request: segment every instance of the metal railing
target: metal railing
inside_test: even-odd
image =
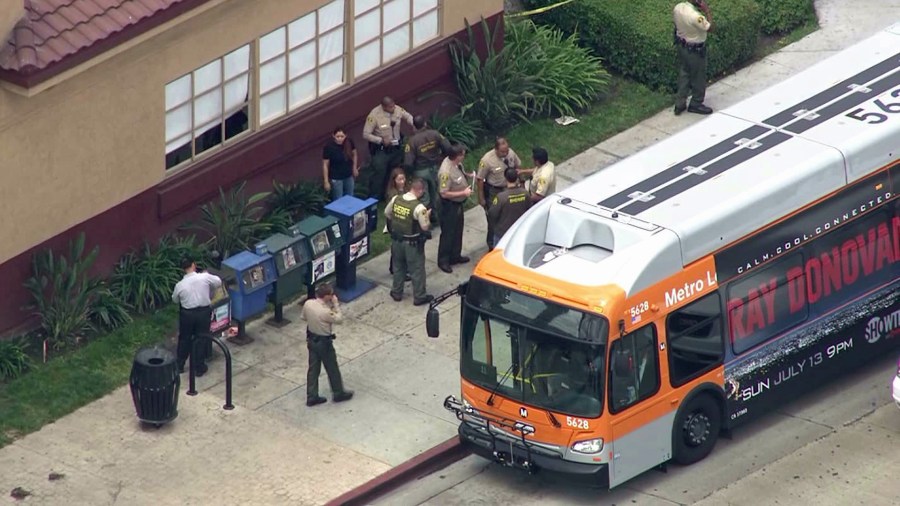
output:
[[[208,339],[217,344],[224,354],[225,360],[225,395],[226,397],[223,409],[228,410],[233,410],[234,406],[232,402],[232,358],[229,349],[225,343],[217,337],[209,336],[200,336],[196,339]],[[189,388],[186,395],[197,396],[195,372],[193,366],[193,354],[192,352],[188,362],[189,374]],[[195,349],[200,345],[195,342]]]

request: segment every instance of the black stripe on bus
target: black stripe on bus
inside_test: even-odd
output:
[[[699,167],[737,147],[736,142],[742,139],[752,139],[774,130],[758,125],[744,130],[700,152],[688,159],[670,167],[598,203],[598,205],[611,209],[627,203],[632,199],[628,196],[637,191],[646,193],[684,174],[685,167]]]
[[[763,123],[776,127],[780,127],[795,118],[794,114],[800,110],[813,110],[837,98],[850,90],[849,86],[853,84],[862,85],[882,75],[886,74],[900,65],[900,53],[897,53],[877,64],[805,100],[794,105],[763,121]],[[871,96],[871,94],[860,94],[864,96]]]
[[[900,72],[895,72],[889,76],[874,83],[868,87],[872,90],[867,93],[856,92],[825,107],[818,112],[819,116],[811,120],[800,120],[786,127],[785,130],[799,134],[821,124],[827,120],[842,114],[856,106],[873,98],[897,86],[900,86]]]
[[[735,141],[745,138],[752,139],[767,131],[764,127],[753,126],[705,150],[602,201],[596,204],[610,209],[614,209],[633,200],[628,196],[636,192],[647,193],[673,179],[683,174],[683,169],[688,166],[700,166],[732,149]],[[812,110],[850,91],[849,84],[862,85],[900,66],[900,52],[877,64],[823,91],[808,99],[782,111],[763,122],[769,125],[779,127],[796,118],[793,114],[801,109]],[[872,85],[873,92],[867,93],[856,92],[821,111],[815,120],[800,120],[785,129],[789,131],[799,133],[813,127],[878,94],[873,90],[889,81],[892,82],[899,77],[895,74]],[[647,202],[639,202],[626,206],[626,210],[637,204],[645,204],[634,208],[648,209],[659,202],[657,198]],[[686,177],[685,181],[698,181]],[[837,109],[841,103],[844,109]],[[762,151],[754,150],[756,154]]]
[[[741,149],[714,163],[704,168],[705,174],[693,174],[678,181],[664,188],[653,194],[654,199],[647,201],[638,201],[628,205],[621,209],[623,213],[635,216],[657,205],[723,173],[734,168],[752,158],[794,137],[784,133],[775,131],[759,140],[760,146],[754,149],[747,148]]]

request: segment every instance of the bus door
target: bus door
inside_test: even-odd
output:
[[[671,443],[671,421],[665,417],[665,413],[671,410],[666,396],[656,394],[660,391],[660,348],[656,324],[650,323],[614,341],[610,349],[610,359],[608,397],[612,438],[612,457],[610,461],[610,486],[615,486],[669,459]]]

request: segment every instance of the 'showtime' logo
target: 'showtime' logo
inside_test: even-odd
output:
[[[882,337],[889,338],[900,332],[900,310],[899,310],[883,317],[874,317],[868,322],[865,333],[865,339],[871,344],[878,342]]]

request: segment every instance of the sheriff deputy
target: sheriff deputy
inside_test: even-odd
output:
[[[414,297],[413,304],[417,306],[427,304],[433,300],[433,296],[426,293],[426,282],[424,244],[429,235],[431,209],[426,208],[421,199],[425,192],[426,184],[421,178],[414,178],[408,193],[394,196],[386,206],[384,215],[388,223],[392,238],[391,254],[393,273],[392,288],[390,294],[395,301],[402,301],[405,278],[408,272],[411,277]]]
[[[497,137],[495,141],[495,147],[482,156],[476,177],[477,181],[479,205],[483,207],[487,215],[494,196],[507,189],[507,182],[503,174],[507,168],[520,169],[521,161],[517,155],[509,146],[507,139],[503,137]],[[489,221],[486,240],[489,251],[494,245],[494,230]]]
[[[413,119],[412,115],[396,104],[392,98],[387,96],[382,99],[381,104],[373,109],[367,117],[363,132],[363,136],[369,143],[371,159],[371,166],[368,180],[369,196],[382,201],[387,183],[386,179],[389,168],[400,166],[403,160],[403,152],[401,146],[402,137],[400,130],[400,125],[403,120],[413,127]]]

